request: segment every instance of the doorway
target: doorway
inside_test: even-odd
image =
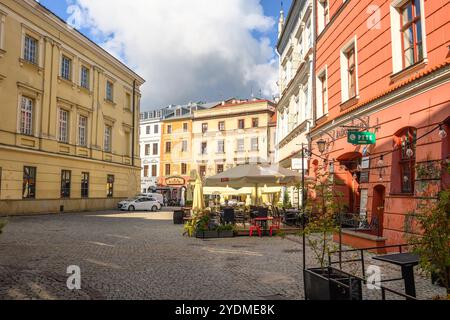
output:
[[[379,185],[374,188],[372,211],[372,222],[378,227],[374,231],[375,235],[379,237],[383,237],[383,233],[385,206],[385,199],[386,189],[384,185]]]

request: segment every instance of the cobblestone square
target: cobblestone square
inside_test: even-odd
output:
[[[11,218],[0,239],[0,299],[119,299],[156,300],[165,299],[212,300],[223,299],[228,300],[303,299],[302,260],[302,246],[299,238],[289,236],[285,240],[279,237],[269,238],[246,237],[229,239],[205,240],[183,237],[182,226],[172,224],[172,212],[148,213],[124,213],[111,211],[105,212]],[[82,290],[70,291],[67,287],[67,266],[75,265],[81,268]],[[420,276],[416,276],[416,285],[421,298],[431,298],[442,291]],[[383,269],[383,276],[396,277],[401,272],[397,269],[386,265]],[[394,283],[393,287],[402,291],[402,283]],[[308,256],[309,264],[313,260]]]

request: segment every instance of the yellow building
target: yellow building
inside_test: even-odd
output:
[[[139,144],[138,140],[140,88],[144,80],[102,49],[63,22],[53,14],[33,0],[1,0],[0,5],[0,103],[2,114],[0,118],[0,215],[7,215],[102,209],[114,207],[118,199],[132,196],[140,191],[140,175]]]

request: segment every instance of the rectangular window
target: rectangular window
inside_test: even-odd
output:
[[[143,172],[144,177],[148,177],[149,171],[149,166],[148,165],[144,165],[144,174]]]
[[[152,177],[157,177],[157,165],[152,165]]]
[[[206,175],[206,166],[200,166],[199,168],[199,172],[201,177],[205,177]]]
[[[21,109],[20,130],[21,134],[26,135],[33,135],[33,118],[34,100],[31,99],[26,97],[22,97],[21,100]]]
[[[259,118],[253,118],[252,121],[252,128],[258,128],[259,126]]]
[[[159,148],[159,144],[158,143],[154,143],[153,146],[153,155],[158,155]]]
[[[104,139],[104,148],[105,152],[111,152],[112,150],[112,127],[107,125],[105,126]]]
[[[201,147],[201,153],[202,155],[206,155],[207,153],[207,142],[202,142]]]
[[[146,134],[149,135],[151,131],[151,127],[150,126],[146,126]]]
[[[208,130],[208,123],[203,123],[202,126],[202,133],[206,133]]]
[[[223,140],[219,140],[217,146],[218,146],[217,149],[217,153],[220,154],[225,154],[225,141]]]
[[[188,123],[183,123],[183,130],[184,132],[188,132]]]
[[[171,142],[166,142],[166,153],[171,153],[171,146],[172,146]]]
[[[34,167],[24,167],[23,178],[23,198],[26,199],[32,199],[36,198],[36,183],[37,169]]]
[[[159,132],[159,125],[155,125],[154,128],[154,134],[158,134]]]
[[[113,175],[108,175],[107,178],[107,197],[109,198],[113,198],[114,196],[114,188],[115,176]]]
[[[245,121],[244,119],[240,119],[239,121],[238,119],[238,129],[245,129]]]
[[[80,116],[79,119],[79,128],[78,132],[79,138],[78,136],[79,145],[85,147],[87,146],[87,134],[88,122],[88,118],[83,116]]]
[[[67,170],[62,170],[61,173],[61,198],[70,198],[71,190],[71,171]]]
[[[251,141],[251,151],[259,151],[259,139],[257,138],[252,138]]]
[[[172,133],[172,125],[168,125],[167,128],[167,133],[170,134]]]
[[[36,64],[38,63],[38,41],[34,38],[28,35],[25,36],[24,51],[24,60],[25,60],[31,63]]]
[[[318,113],[318,117],[321,117],[328,114],[328,104],[327,79],[326,72],[323,73],[323,74],[319,76],[319,91],[320,89],[319,96],[319,101],[320,103]]]
[[[145,155],[148,156],[150,155],[150,144],[146,144],[145,147]]]
[[[184,140],[182,142],[182,150],[180,151],[184,152],[188,152],[188,141]]]
[[[221,131],[225,131],[225,123],[226,122],[223,121],[219,122],[218,126],[218,130]]]
[[[353,45],[346,53],[347,62],[348,68],[347,67],[348,80],[348,90],[349,98],[352,98],[356,96],[356,65],[355,52],[355,48]]]
[[[404,6],[400,8],[401,18],[402,45],[403,47],[403,67],[406,68],[424,59],[423,48],[422,33],[420,0],[409,0]]]
[[[89,173],[83,172],[82,171],[81,178],[81,197],[84,198],[88,198],[89,196]]]
[[[170,164],[166,164],[165,167],[165,172],[166,176],[169,176],[171,173],[171,166]]]
[[[71,81],[72,79],[72,60],[69,58],[63,55],[62,57],[61,64],[61,77],[66,80]]]
[[[183,175],[187,175],[187,165],[186,163],[182,163],[181,166],[181,174]]]
[[[223,164],[219,164],[218,166],[217,164],[217,174],[219,174],[223,172],[224,172],[224,166]]]
[[[80,82],[80,86],[88,90],[90,89],[90,71],[87,67],[83,66],[81,68],[81,73],[80,78],[81,76]]]
[[[126,102],[126,106],[125,106],[127,110],[131,110],[132,109],[132,105],[131,96],[129,93],[126,93],[125,98]]]
[[[59,109],[59,141],[63,143],[68,143],[69,141],[69,112],[63,109]]]
[[[237,152],[244,152],[245,150],[245,140],[243,139],[238,139],[237,142]]]
[[[114,100],[114,85],[111,81],[107,81],[106,84],[106,100],[113,102]]]

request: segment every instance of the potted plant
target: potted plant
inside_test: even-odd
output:
[[[343,211],[342,198],[342,194],[337,192],[334,183],[334,179],[324,169],[317,172],[316,181],[309,185],[309,194],[315,196],[309,198],[307,205],[308,221],[301,233],[312,252],[318,266],[314,268],[305,268],[304,273],[305,298],[308,300],[362,300],[362,283],[359,279],[353,278],[350,274],[326,265],[326,260],[330,252],[335,251],[337,247],[333,240],[333,234],[338,231],[337,215]]]
[[[216,228],[216,229],[218,232],[219,239],[220,238],[230,238],[234,237],[235,232],[235,228],[233,225],[229,224],[225,225],[221,225]]]

